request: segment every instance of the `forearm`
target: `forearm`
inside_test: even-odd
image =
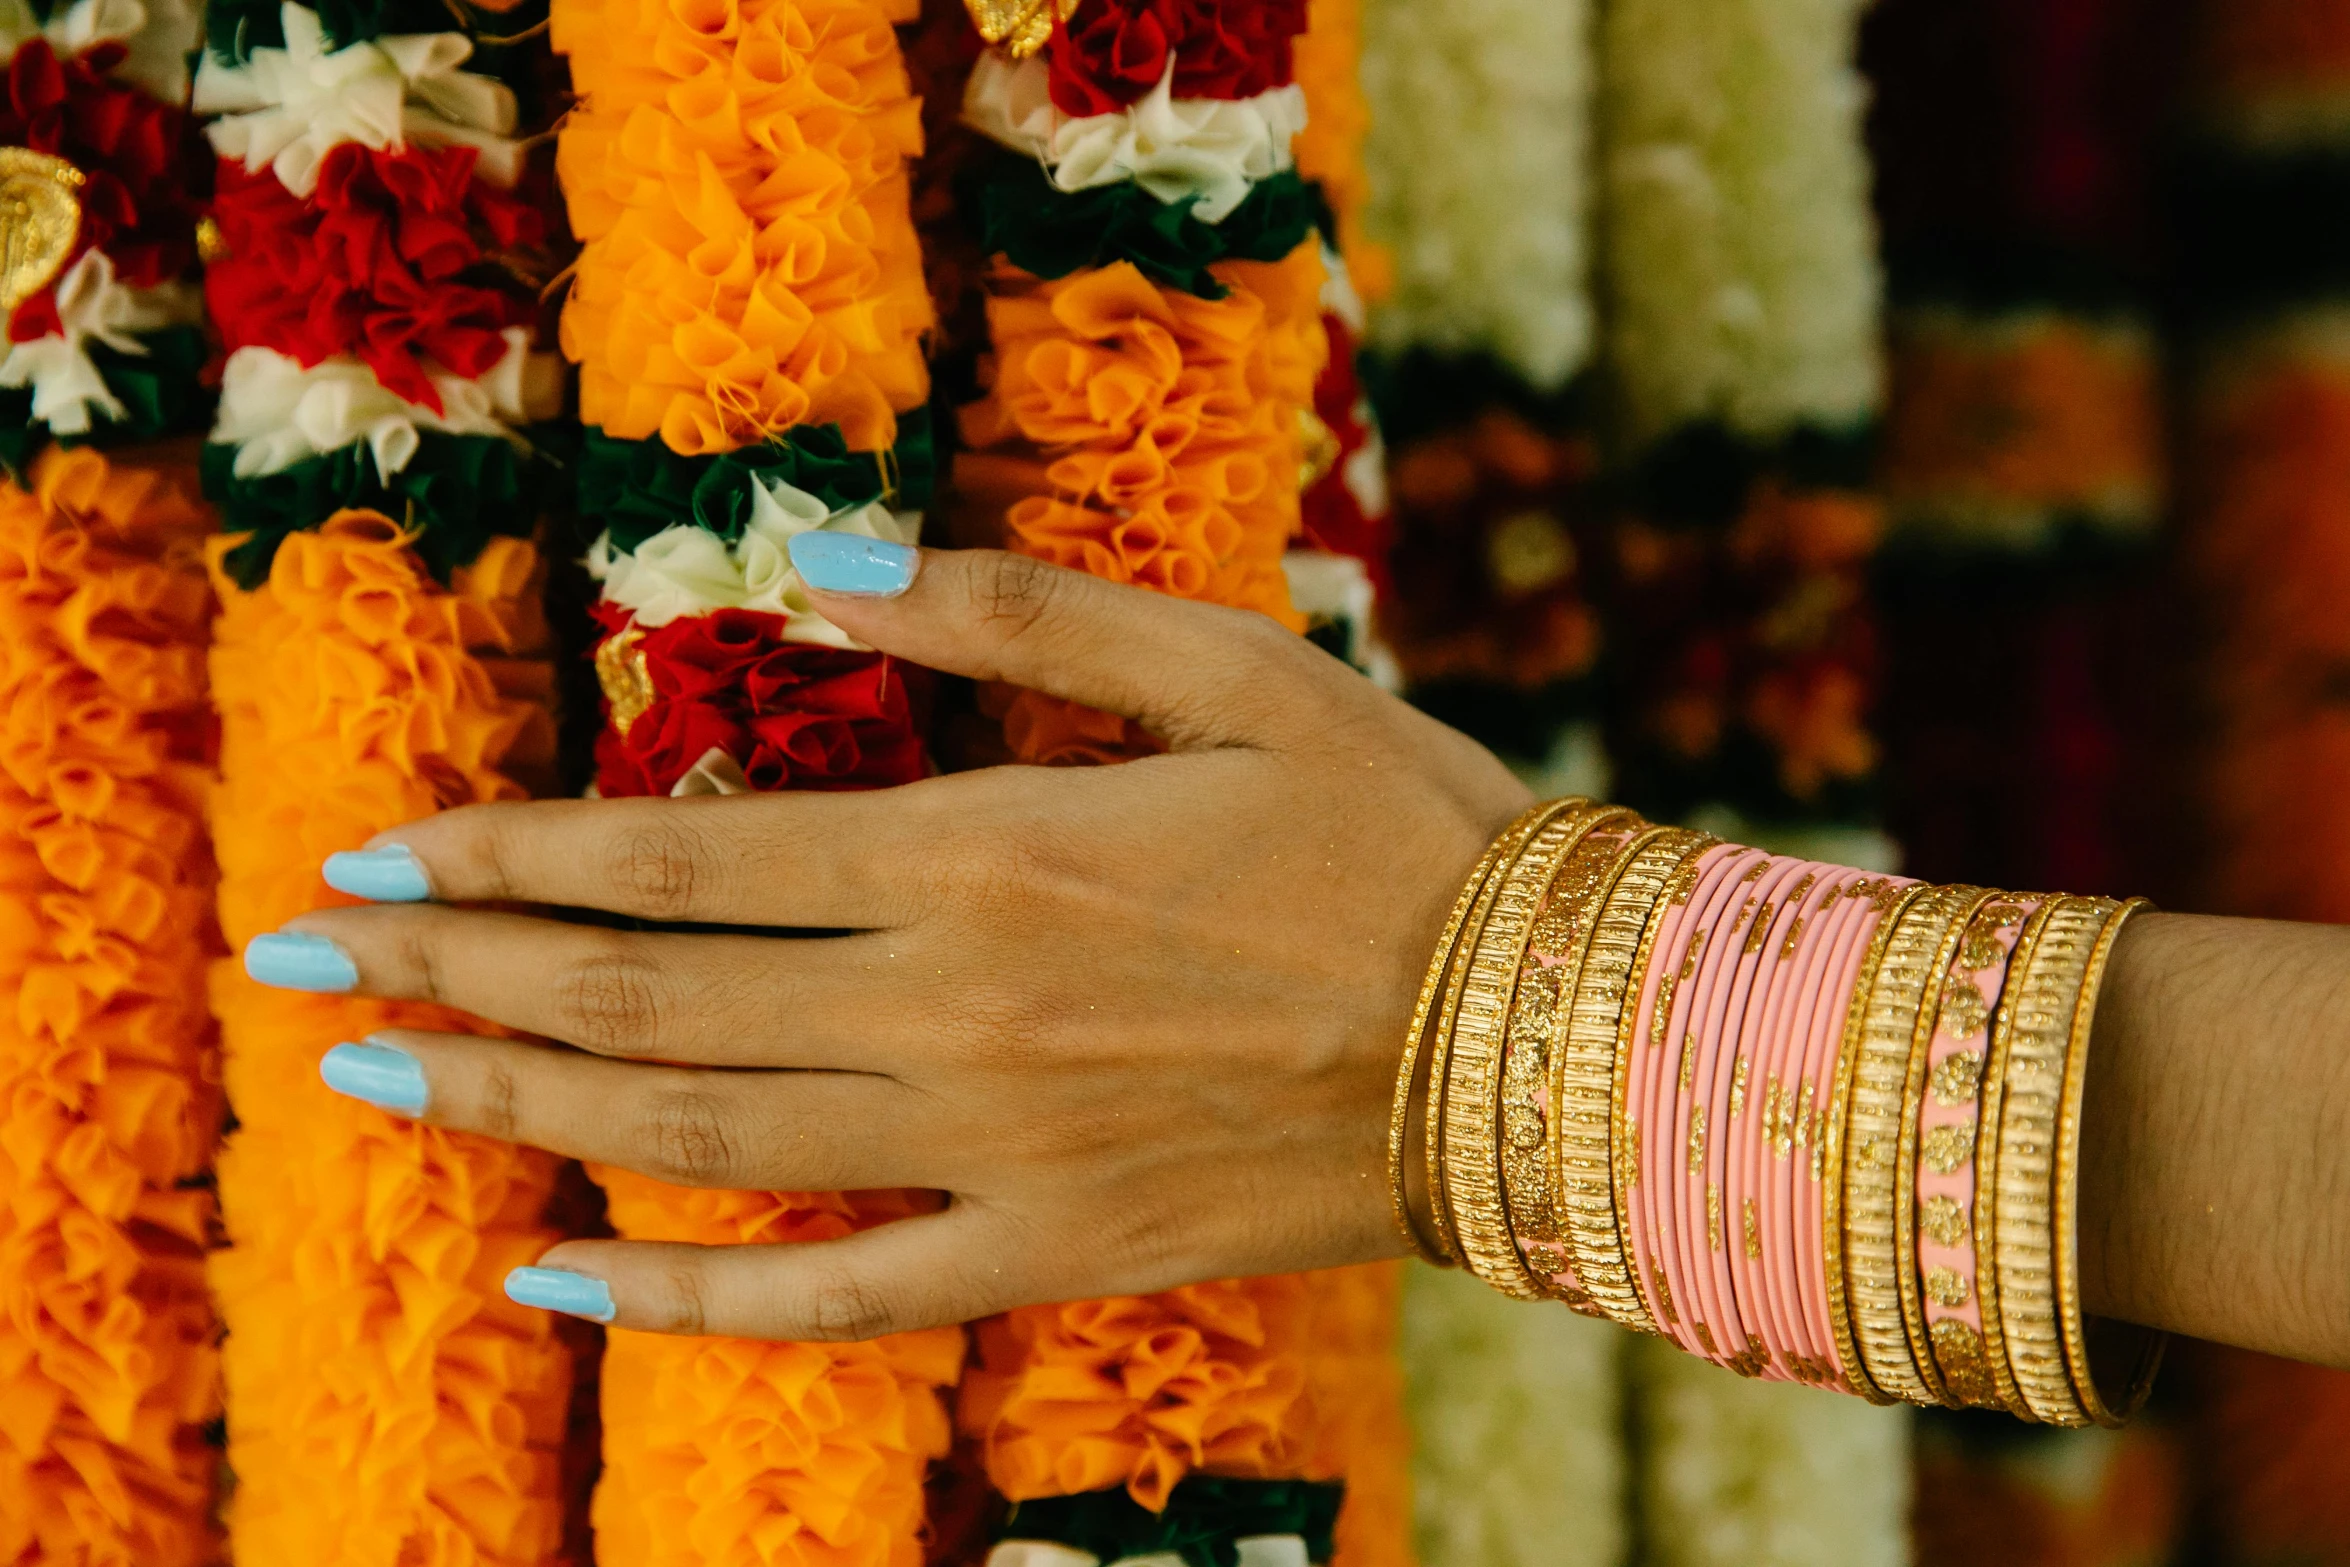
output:
[[[2092,1312],[2301,1359],[2350,1367],[2350,928],[2147,913],[2126,926],[2112,958],[2095,1023],[2083,1120],[2080,1250],[2084,1295]]]

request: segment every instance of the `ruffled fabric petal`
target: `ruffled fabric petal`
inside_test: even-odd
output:
[[[538,1151],[404,1121],[324,1088],[316,1064],[328,1046],[389,1026],[494,1033],[484,1022],[439,1007],[270,990],[225,961],[212,974],[230,1099],[240,1123],[218,1165],[229,1246],[213,1256],[212,1279],[226,1319],[230,1460],[240,1479],[228,1512],[239,1560],[365,1567],[537,1567],[562,1541],[561,1456],[572,1370],[552,1317],[507,1302],[500,1281],[558,1238],[542,1220],[558,1161]],[[320,860],[385,828],[453,805],[526,797],[525,779],[547,779],[553,758],[539,556],[528,541],[494,537],[445,589],[424,571],[400,526],[377,513],[348,510],[282,540],[264,586],[243,592],[221,567],[236,539],[216,536],[207,549],[223,606],[210,661],[221,725],[220,782],[211,813],[221,870],[220,925],[234,948],[299,912],[338,900],[317,878]]]
[[[1193,198],[1192,214],[1208,224],[1220,223],[1246,196],[1252,184],[1293,166],[1291,142],[1308,122],[1305,91],[1294,83],[1241,100],[1173,98],[1175,63],[1171,58],[1155,88],[1132,104],[1102,114],[1074,117],[1063,114],[1049,96],[1049,66],[1041,55],[1017,61],[990,50],[974,65],[962,106],[964,121],[1002,145],[1033,156],[1047,169],[1056,188],[1068,192],[1131,181],[1163,204]]]
[[[209,601],[195,551],[210,522],[188,476],[112,467],[94,452],[50,449],[35,462],[26,487],[0,481],[0,880],[0,993],[10,1005],[0,1036],[0,1562],[196,1567],[216,1559],[209,1504],[216,1457],[202,1430],[220,1409],[215,1331],[202,1268],[213,1204],[195,1181],[209,1162],[220,1110],[202,974],[216,947],[210,916],[212,869],[204,834],[203,665]]]
[[[509,327],[500,332],[503,354],[489,372],[469,380],[429,363],[422,367],[439,407],[410,402],[382,384],[370,367],[358,359],[335,355],[309,366],[266,347],[249,346],[231,353],[223,369],[218,420],[210,440],[237,447],[234,471],[239,478],[271,474],[344,447],[366,444],[381,475],[397,474],[414,458],[424,433],[500,436],[519,441],[510,427],[552,417],[561,407],[562,372],[554,356],[533,352],[527,327]]]
[[[160,105],[178,105],[186,98],[190,83],[189,62],[202,31],[200,10],[189,0],[74,0],[69,6],[51,6],[43,16],[26,0],[0,0],[0,59],[7,59],[32,38],[43,37],[60,56],[73,57],[103,44],[119,44],[123,54],[106,72],[111,78],[136,87]]]
[[[145,357],[149,352],[140,335],[202,320],[201,294],[191,285],[173,282],[136,290],[117,282],[112,259],[102,250],[86,250],[54,286],[57,330],[37,338],[11,343],[0,361],[0,387],[32,389],[31,416],[59,435],[86,435],[98,420],[117,422],[128,420],[131,412],[108,385],[92,352],[97,345],[131,357]]]
[[[281,12],[284,48],[254,48],[240,65],[207,53],[194,81],[193,109],[217,117],[206,132],[221,157],[241,161],[250,172],[268,168],[297,197],[313,193],[326,155],[339,144],[397,151],[412,142],[471,147],[484,176],[510,186],[519,175],[525,149],[512,138],[518,111],[512,90],[494,79],[459,69],[472,56],[473,42],[461,33],[384,36],[331,50],[317,12],[287,2]]]
[[[620,439],[660,439],[682,455],[723,453],[804,424],[838,423],[854,450],[884,450],[896,440],[896,413],[921,405],[929,390],[921,337],[935,322],[910,213],[906,161],[921,150],[920,123],[886,7],[871,0],[769,0],[712,11],[689,0],[559,0],[552,10],[555,48],[571,55],[580,104],[562,128],[557,165],[583,249],[562,323],[564,350],[580,364],[581,419]]]

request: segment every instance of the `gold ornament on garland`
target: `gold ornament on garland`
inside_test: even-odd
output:
[[[1077,9],[1078,0],[964,0],[977,31],[987,43],[1001,46],[1015,61],[1035,55],[1049,40],[1056,21],[1067,21]]]
[[[21,147],[0,148],[0,310],[11,311],[55,280],[73,252],[81,214],[77,192],[86,179],[80,170],[62,158]]]

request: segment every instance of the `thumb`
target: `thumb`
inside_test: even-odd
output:
[[[1183,601],[996,550],[921,550],[853,535],[807,532],[788,541],[792,562],[822,613],[851,636],[910,661],[976,679],[1007,682],[1135,720],[1176,748],[1272,744],[1294,731],[1295,713],[1329,660],[1270,619],[1250,611]]]

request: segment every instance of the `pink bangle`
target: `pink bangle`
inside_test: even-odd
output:
[[[1919,1102],[1916,1178],[1917,1272],[1929,1345],[1917,1348],[1922,1363],[1928,1354],[1951,1398],[1968,1407],[2003,1409],[1985,1356],[1974,1229],[1975,1146],[1990,1033],[2019,936],[2040,900],[2003,899],[1986,905],[1976,915],[1946,977],[1925,1064],[1926,1089]]]
[[[1704,1306],[1696,1295],[1684,1251],[1680,1172],[1685,1163],[1687,1131],[1680,1084],[1693,1078],[1699,1016],[1696,1003],[1715,931],[1748,866],[1762,858],[1757,851],[1740,849],[1708,870],[1691,905],[1676,974],[1683,976],[1664,1015],[1664,1048],[1654,1066],[1644,1173],[1650,1233],[1662,1298],[1677,1305],[1670,1331],[1678,1345],[1694,1355],[1706,1352],[1695,1325]]]
[[[1757,1271],[1780,1354],[1780,1374],[1797,1381],[1816,1380],[1810,1370],[1794,1268],[1797,1233],[1791,1189],[1777,1144],[1783,1128],[1785,1097],[1798,1074],[1797,1052],[1806,997],[1804,978],[1810,955],[1819,946],[1818,933],[1850,873],[1831,867],[1812,867],[1789,897],[1795,908],[1794,919],[1769,954],[1771,983],[1761,1026],[1764,1055],[1750,1088],[1749,1189],[1760,1194],[1763,1260]]]

